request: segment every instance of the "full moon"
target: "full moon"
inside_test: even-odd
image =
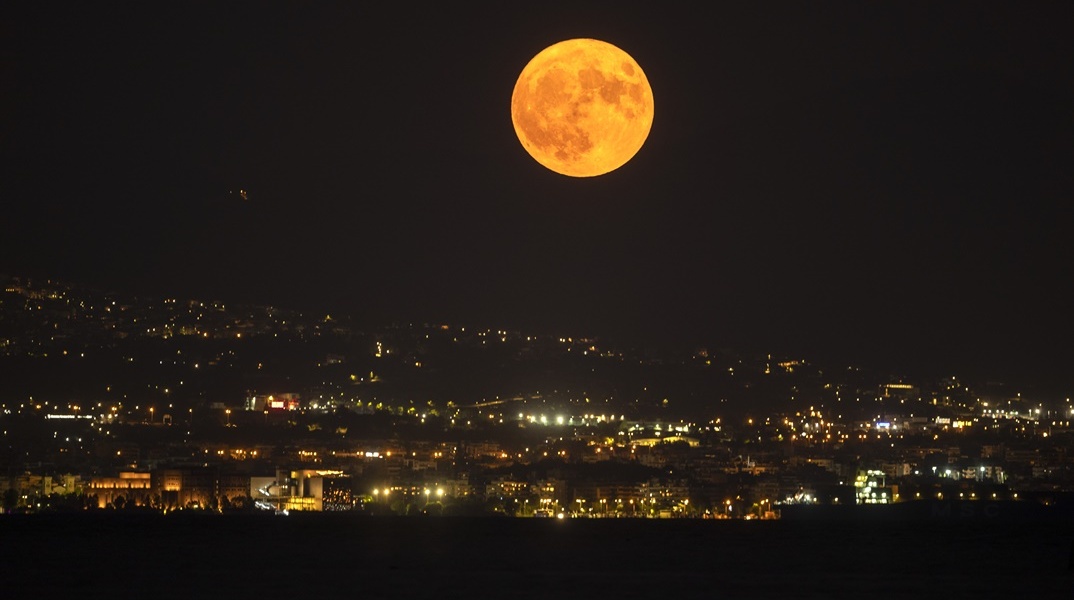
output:
[[[651,129],[654,111],[653,93],[644,72],[632,57],[614,45],[594,39],[572,39],[554,44],[537,54],[524,68],[517,81],[512,95],[511,112],[515,131],[524,148],[538,163],[555,172],[572,177],[594,177],[613,171],[628,162],[642,147]]]

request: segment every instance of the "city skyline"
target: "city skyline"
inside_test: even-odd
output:
[[[443,7],[425,10],[287,5],[17,9],[3,17],[3,64],[11,85],[2,103],[3,192],[14,215],[0,226],[0,272],[165,297],[198,298],[343,312],[372,323],[441,321],[632,339],[647,343],[763,349],[908,369],[956,370],[997,379],[1069,384],[1071,294],[1063,280],[1072,255],[1065,230],[1070,221],[1074,49],[1065,30],[1072,9],[1060,3],[1023,7],[854,5],[717,7],[711,16],[681,6],[616,8],[574,3],[533,13],[522,8]],[[615,173],[580,182],[548,172],[528,157],[512,131],[509,102],[517,75],[534,54],[552,43],[576,37],[604,39],[631,53],[651,80],[656,111],[650,138],[633,160]]]
[[[859,368],[834,368],[775,357],[736,358],[717,351],[663,355],[605,347],[598,341],[426,324],[357,332],[349,319],[191,300],[131,298],[47,282],[35,284],[11,278],[0,296],[0,358],[9,369],[0,392],[0,482],[6,512],[136,511],[163,512],[341,511],[370,515],[481,515],[746,519],[798,518],[935,519],[1061,517],[1069,510],[1071,472],[1067,458],[1074,412],[1070,401],[951,377],[935,381],[907,379]],[[855,508],[892,504],[891,512]]]
[[[11,278],[0,299],[0,359],[11,368],[0,397],[0,479],[4,514],[109,514],[346,512],[353,515],[490,516],[671,519],[973,521],[1069,519],[1071,402],[952,378],[918,382],[864,369],[826,368],[803,360],[747,359],[702,351],[663,356],[604,347],[598,341],[425,324],[356,332],[348,319],[304,315],[268,307],[123,297],[48,282],[34,284]]]

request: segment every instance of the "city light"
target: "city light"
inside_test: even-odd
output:
[[[27,394],[0,403],[5,441],[22,434],[16,418],[49,423],[38,447],[23,448],[29,465],[103,463],[101,471],[161,475],[177,452],[214,473],[205,480],[244,479],[227,495],[189,483],[161,484],[161,491],[190,493],[189,504],[160,506],[160,510],[220,510],[220,496],[244,497],[243,489],[275,510],[367,510],[381,514],[444,514],[477,508],[520,517],[769,519],[802,508],[831,505],[877,508],[910,502],[1026,502],[1024,488],[1044,482],[1062,490],[1062,458],[1053,449],[1071,434],[1069,398],[1031,401],[1019,394],[981,394],[961,379],[894,383],[882,380],[855,387],[800,360],[734,361],[735,385],[752,385],[748,376],[769,367],[769,385],[778,386],[780,378],[808,374],[817,381],[808,403],[800,380],[787,381],[785,404],[765,415],[758,406],[721,415],[728,392],[722,389],[695,422],[671,412],[685,402],[648,367],[675,372],[674,362],[611,351],[593,341],[570,337],[549,346],[546,338],[504,331],[414,326],[365,334],[346,329],[346,319],[305,318],[284,312],[232,315],[207,303],[171,302],[136,311],[100,301],[109,326],[123,322],[126,337],[161,345],[158,353],[136,352],[119,338],[109,340],[123,369],[144,370],[146,382],[137,388],[106,371],[87,401]],[[547,368],[521,389],[483,391],[475,396],[402,392],[396,386],[417,362],[434,382],[444,358],[427,350],[438,336],[453,349],[494,341],[510,345],[510,357],[497,359],[521,370],[534,355],[574,352],[599,373],[628,365],[644,383],[623,392],[554,383]],[[281,336],[296,348],[306,348],[329,322],[346,339],[361,339],[361,357],[338,354],[339,339],[331,339],[332,351],[316,354],[309,381],[291,385],[286,377],[232,396],[209,393],[200,377],[217,378],[230,369],[256,383],[290,368],[256,349],[259,341]],[[104,359],[105,347],[84,350],[69,336],[33,351],[28,356]],[[377,483],[361,492],[322,489],[330,471]],[[106,485],[106,479],[91,471],[73,474],[72,489]],[[630,466],[647,468],[649,477],[625,481],[602,475]],[[283,465],[306,467],[298,479],[280,471],[270,489],[262,479]],[[188,413],[180,427],[169,430],[175,411]],[[856,478],[836,486],[825,480],[848,473]],[[702,362],[692,362],[676,374],[686,376]],[[36,492],[27,494],[26,508],[38,505]],[[221,411],[228,431],[215,431]],[[719,365],[717,353],[708,352],[704,359]],[[12,342],[0,338],[0,357]]]

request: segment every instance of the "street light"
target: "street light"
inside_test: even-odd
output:
[[[230,420],[231,409],[227,409],[225,410],[227,421],[226,427],[231,427]]]

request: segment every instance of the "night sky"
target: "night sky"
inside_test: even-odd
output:
[[[698,8],[688,3],[447,3],[373,8],[357,3],[254,4],[117,3],[106,8],[7,7],[0,16],[0,198],[0,274],[52,278],[140,295],[211,299],[351,314],[366,323],[437,322],[599,337],[620,342],[730,348],[996,379],[1074,384],[1071,204],[1074,197],[1074,5],[1068,2],[990,3],[744,2]],[[572,179],[547,171],[525,153],[512,128],[509,107],[514,80],[531,57],[550,44],[577,36],[603,39],[629,52],[644,69],[655,93],[655,120],[647,143],[627,166],[597,179]]]

